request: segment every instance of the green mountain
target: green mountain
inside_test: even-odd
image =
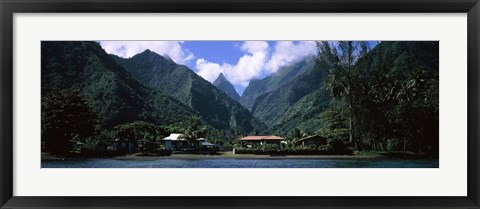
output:
[[[224,73],[220,73],[216,80],[214,81],[213,85],[228,95],[229,97],[238,102],[240,101],[240,97],[232,84],[227,80],[223,74]]]
[[[240,103],[246,107],[251,111],[255,101],[255,100],[263,94],[276,90],[290,81],[297,76],[305,73],[312,69],[313,65],[315,65],[314,61],[314,57],[308,57],[306,59],[288,66],[281,69],[276,73],[262,79],[256,80],[251,80],[249,84],[243,93],[241,98]]]
[[[147,50],[128,59],[122,58],[112,55],[115,60],[126,69],[139,81],[145,85],[156,89],[165,94],[173,97],[200,113],[203,120],[217,129],[225,130],[230,129],[238,129],[248,133],[254,130],[262,130],[267,129],[265,125],[254,117],[248,110],[210,83],[202,78],[185,66],[177,64],[171,60],[165,58],[149,50]]]
[[[271,128],[281,123],[285,113],[295,104],[305,96],[318,90],[322,85],[325,78],[328,73],[325,66],[318,66],[313,57],[309,57],[301,61],[283,69],[278,73],[261,80],[254,81],[246,89],[242,97],[242,104],[249,107],[254,116],[265,123]]]
[[[282,135],[286,135],[294,128],[298,128],[307,133],[312,134],[316,132],[322,125],[319,116],[322,112],[326,110],[330,105],[331,100],[329,92],[324,88],[320,88],[306,95],[300,99],[295,103],[289,107],[285,113],[279,118],[277,123],[271,129],[275,131],[278,134]]]
[[[358,131],[359,138],[368,140],[370,136],[397,138],[402,132],[419,134],[418,130],[426,130],[421,137],[423,143],[436,144],[432,141],[438,140],[438,112],[438,42],[382,42],[372,49],[365,58],[359,60],[356,66],[360,72],[354,85],[356,107],[354,124]],[[296,127],[304,131],[312,133],[318,133],[319,128],[323,126],[320,120],[319,115],[331,106],[331,96],[324,86],[320,84],[320,87],[290,105],[270,128],[278,134],[283,135],[288,134],[289,130]],[[315,79],[309,80],[320,82],[324,79],[321,75]],[[329,67],[320,67],[322,73],[327,73]],[[257,107],[254,113],[258,118],[262,118]],[[262,103],[265,98],[259,97],[258,102]],[[264,107],[262,113],[268,113],[268,109]],[[293,80],[301,78],[305,76],[299,76]],[[295,80],[295,84],[302,83]],[[276,97],[282,97],[279,93]],[[338,106],[342,107],[341,102]]]
[[[355,87],[355,101],[356,105],[354,123],[357,129],[357,134],[369,144],[368,139],[375,139],[378,144],[387,139],[397,139],[401,142],[395,148],[419,152],[423,151],[438,152],[439,126],[439,41],[393,41],[391,42],[382,42],[372,49],[364,59],[359,60],[357,64],[362,70]]]
[[[75,88],[80,90],[82,95],[86,97],[95,112],[97,112],[103,126],[110,128],[116,125],[139,120],[155,123],[159,125],[183,122],[187,117],[193,115],[198,115],[195,111],[171,97],[162,94],[155,90],[141,84],[132,77],[123,67],[119,65],[96,42],[64,41],[41,41],[41,93],[43,97],[52,92],[67,88]]]

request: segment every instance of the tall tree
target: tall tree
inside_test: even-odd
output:
[[[56,91],[42,98],[41,126],[42,130],[42,140],[45,144],[45,150],[55,153],[65,153],[71,150],[70,141],[76,139],[83,140],[93,135],[97,124],[97,115],[92,111],[85,98],[81,95],[79,90],[75,89],[63,89],[65,90]]]
[[[183,135],[185,138],[189,143],[191,145],[195,146],[196,142],[197,139],[205,137],[207,133],[208,129],[205,125],[203,125],[199,117],[195,116],[189,117],[185,124],[185,127]]]
[[[438,135],[439,131],[438,114],[438,82],[438,42],[382,42],[369,52],[367,56],[357,61],[356,66],[360,66],[361,72],[355,87],[355,128],[362,131],[355,133],[361,140],[362,149],[385,150],[398,150],[420,152],[438,153]]]
[[[335,99],[346,99],[348,104],[349,116],[349,142],[353,142],[353,134],[354,126],[353,122],[354,108],[354,93],[353,93],[357,75],[358,75],[359,68],[355,66],[357,60],[363,57],[368,53],[369,47],[368,42],[360,41],[345,41],[331,42],[324,41],[320,42],[317,42],[318,56],[318,62],[324,62],[330,65],[330,73],[326,81],[326,86],[327,88]]]
[[[138,140],[142,140],[155,141],[160,139],[166,136],[166,132],[163,127],[160,127],[150,123],[142,121],[134,121],[136,122],[128,123],[116,126],[115,129],[117,133],[117,137],[119,137],[125,140],[135,141]]]

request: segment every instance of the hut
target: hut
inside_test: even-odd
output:
[[[247,136],[239,139],[240,143],[240,146],[243,148],[251,148],[258,145],[274,144],[279,146],[280,148],[282,145],[282,141],[284,144],[284,138],[278,136],[274,136],[272,135],[270,136]]]
[[[298,140],[297,143],[299,145],[303,147],[308,147],[312,145],[314,145],[317,147],[328,144],[326,138],[318,135],[313,135],[311,136],[305,137]]]

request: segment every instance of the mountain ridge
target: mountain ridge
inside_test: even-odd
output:
[[[306,57],[306,58],[298,62],[285,67],[277,73],[260,80],[251,81],[252,86],[247,87],[241,99],[242,104],[250,109],[254,116],[266,124],[271,128],[277,125],[282,117],[288,110],[293,105],[303,97],[319,89],[323,85],[323,81],[328,73],[325,65],[319,65],[313,57]]]
[[[137,81],[122,67],[115,62],[96,42],[64,41],[41,41],[42,98],[52,92],[68,88],[75,88],[80,90],[82,94],[89,100],[93,109],[98,113],[102,125],[106,127],[110,127],[137,120],[141,120],[155,123],[160,125],[167,124],[178,123],[190,116],[199,114],[193,110],[171,97],[162,94],[152,89],[141,84]]]
[[[136,78],[141,83],[173,97],[198,112],[207,123],[220,130],[233,129],[239,129],[248,133],[254,130],[265,130],[266,126],[252,115],[249,111],[218,88],[198,75],[186,66],[177,64],[150,50],[145,51],[130,58],[123,58],[113,55],[114,60],[122,66]]]
[[[241,97],[240,96],[237,92],[234,87],[226,78],[223,74],[224,73],[220,73],[216,80],[213,83],[214,86],[221,90],[225,93],[231,98],[237,102],[239,102]]]

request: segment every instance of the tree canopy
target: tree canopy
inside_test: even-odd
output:
[[[42,137],[42,141],[44,141],[46,150],[52,152],[65,152],[70,150],[71,140],[77,140],[82,141],[94,134],[97,123],[97,117],[95,112],[93,112],[86,99],[81,95],[79,90],[70,88],[52,92],[52,93],[47,96],[42,98],[42,111],[41,115]]]

